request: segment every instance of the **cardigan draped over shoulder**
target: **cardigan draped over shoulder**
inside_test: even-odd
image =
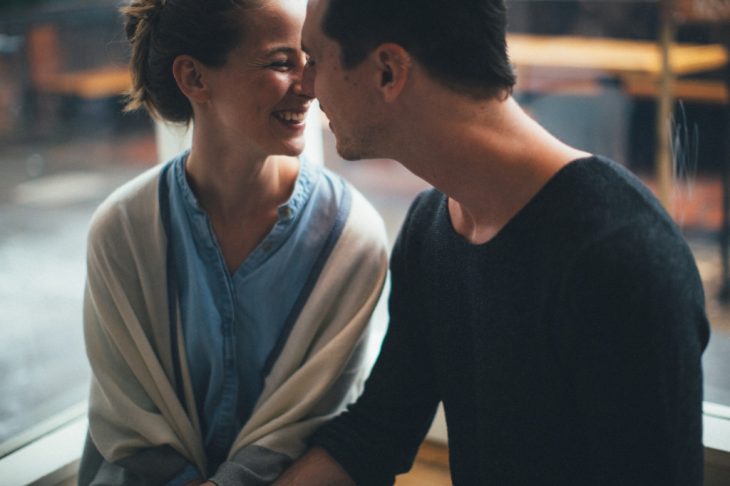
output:
[[[168,295],[167,237],[161,218],[159,188],[162,169],[158,165],[118,189],[97,209],[91,224],[88,243],[87,280],[84,303],[84,330],[88,357],[93,371],[89,404],[89,432],[92,443],[107,462],[128,467],[141,477],[156,478],[162,482],[174,475],[182,457],[209,478],[215,471],[209,472],[188,369],[176,297]],[[371,316],[380,296],[387,271],[387,243],[382,219],[357,191],[347,186],[353,200],[342,230],[264,383],[264,387],[251,416],[237,436],[229,455],[229,460],[247,447],[296,459],[305,449],[308,435],[358,397],[370,367],[365,352],[369,341]],[[92,475],[82,467],[80,484],[94,482]],[[160,459],[169,456],[169,464],[160,463]]]

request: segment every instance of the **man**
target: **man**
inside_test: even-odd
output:
[[[527,116],[510,96],[514,80],[505,50],[505,8],[502,0],[421,0],[311,0],[304,29],[303,45],[311,57],[304,87],[318,97],[330,120],[340,154],[346,158],[392,157],[436,187],[420,195],[410,209],[392,254],[391,324],[380,355],[362,396],[348,411],[314,434],[311,450],[285,473],[278,484],[357,484],[369,486],[393,483],[394,476],[409,469],[440,401],[444,403],[448,430],[451,473],[455,485],[702,485],[701,355],[710,336],[701,282],[691,254],[676,226],[649,192],[629,172],[612,162],[565,145]]]

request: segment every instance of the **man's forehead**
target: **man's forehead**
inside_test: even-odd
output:
[[[319,24],[322,20],[322,16],[327,5],[327,0],[309,0],[307,7],[307,18]]]
[[[328,2],[325,0],[308,0],[308,8],[316,9],[320,9],[324,7],[325,7]]]
[[[314,46],[309,44],[315,43],[321,34],[321,28],[323,10],[326,6],[326,0],[308,0],[307,11],[302,36],[302,40],[305,48],[313,48]]]

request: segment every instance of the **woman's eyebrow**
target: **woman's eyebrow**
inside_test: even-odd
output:
[[[264,51],[264,56],[269,56],[274,55],[279,53],[292,54],[296,54],[299,49],[289,46],[280,46],[278,47],[271,48]]]

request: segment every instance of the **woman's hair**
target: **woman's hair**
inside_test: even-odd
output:
[[[179,89],[173,75],[172,65],[175,58],[180,55],[189,55],[211,68],[224,66],[228,53],[242,42],[244,37],[244,25],[242,13],[249,8],[260,4],[261,0],[132,0],[130,4],[121,8],[127,38],[131,44],[130,70],[132,75],[132,87],[129,93],[125,111],[131,111],[144,106],[152,116],[173,122],[188,123],[194,118],[191,104]]]
[[[358,64],[381,43],[390,42],[399,44],[411,53],[433,77],[452,89],[480,98],[500,97],[511,91],[516,79],[508,58],[505,38],[507,21],[504,0],[419,0],[330,0],[321,26],[325,34],[338,43],[342,50],[344,67],[351,68]]]

